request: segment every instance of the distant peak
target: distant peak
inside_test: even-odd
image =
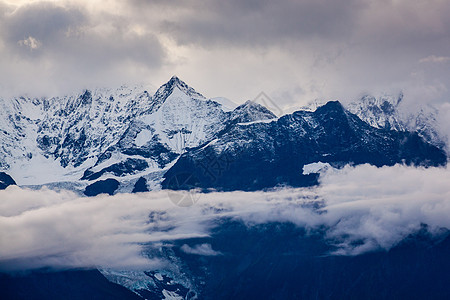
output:
[[[268,109],[262,105],[251,100],[247,100],[246,102],[240,105],[236,108],[236,110],[249,109]]]
[[[237,107],[241,109],[243,108],[252,109],[260,109],[270,111],[267,107],[262,104],[259,103],[253,100],[247,100],[242,104]]]
[[[255,102],[251,100],[247,100],[242,106],[249,106],[257,104]]]
[[[337,100],[331,100],[333,101],[328,101],[327,103],[322,106],[322,107],[337,108],[344,110],[342,109],[344,109],[342,104]]]
[[[171,77],[169,81],[162,85],[156,92],[153,97],[155,101],[160,102],[164,102],[173,92],[175,88],[177,88],[185,94],[190,97],[200,99],[206,99],[203,95],[199,93],[189,86],[177,76],[175,75]]]
[[[402,91],[397,94],[397,95],[385,93],[381,94],[377,96],[367,94],[361,97],[360,101],[355,101],[353,105],[362,104],[375,106],[379,106],[384,104],[387,103],[395,107],[396,107],[400,104],[403,99],[404,95]]]
[[[335,100],[333,101],[329,101],[325,104],[317,108],[315,112],[318,113],[330,112],[331,111],[338,112],[342,112],[342,114],[345,110],[343,106],[339,101]]]
[[[171,80],[180,80],[178,76],[174,74],[171,78]]]
[[[249,100],[235,108],[232,112],[232,119],[240,123],[250,122],[254,121],[263,120],[267,120],[276,118],[276,116],[268,109],[264,106],[260,104],[250,100]]]
[[[163,85],[162,87],[166,87],[171,88],[177,87],[181,89],[179,90],[186,91],[191,90],[198,94],[200,93],[195,92],[195,90],[188,85],[176,75],[173,75],[168,82]]]
[[[173,75],[168,82],[169,83],[173,83],[171,84],[176,83],[185,84],[177,75]]]

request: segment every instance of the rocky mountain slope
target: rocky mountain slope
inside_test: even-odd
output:
[[[447,159],[444,151],[424,141],[417,133],[380,129],[370,126],[355,115],[345,110],[339,102],[331,101],[313,112],[305,111],[298,111],[269,122],[257,122],[238,124],[217,139],[202,147],[184,154],[164,176],[166,180],[162,183],[164,188],[175,189],[185,189],[193,187],[208,188],[223,190],[255,190],[274,187],[278,185],[307,186],[317,183],[317,174],[303,175],[301,171],[305,165],[317,162],[325,162],[337,167],[347,164],[358,164],[369,163],[377,166],[392,165],[399,163],[428,166],[446,165]],[[180,176],[185,176],[189,181],[181,180],[185,185],[180,185]]]
[[[434,122],[436,118],[424,111],[412,117],[404,117],[397,111],[401,99],[364,97],[346,110],[337,100],[277,118],[269,109],[251,101],[236,106],[225,99],[207,99],[175,76],[153,93],[143,87],[88,90],[76,95],[43,99],[22,97],[0,100],[0,190],[14,184],[31,187],[67,188],[92,197],[100,193],[139,192],[164,188],[175,189],[259,190],[282,186],[310,186],[318,183],[318,168],[325,166],[338,167],[368,163],[378,166],[400,163],[419,166],[441,166],[447,164],[447,156],[440,144]],[[23,299],[37,296],[42,299],[72,297],[108,299],[114,296],[124,299],[176,299],[259,298],[263,297],[315,299],[319,297],[356,298],[384,297],[393,290],[388,288],[392,282],[402,288],[392,294],[392,298],[408,298],[427,295],[448,295],[448,285],[443,274],[448,270],[448,232],[439,240],[427,237],[426,231],[387,252],[378,252],[352,257],[330,256],[329,236],[321,229],[312,233],[290,223],[271,222],[252,227],[227,217],[213,221],[217,224],[209,236],[172,240],[157,245],[158,254],[176,267],[157,271],[128,271],[112,270],[45,273],[33,273],[16,276],[0,274],[3,294],[13,299],[20,292]],[[131,289],[133,293],[109,282],[105,278]],[[146,255],[154,255],[150,246]]]
[[[162,175],[180,155],[189,149],[203,144],[213,139],[220,132],[232,124],[274,118],[273,114],[265,108],[249,101],[233,110],[223,108],[220,103],[207,99],[178,78],[174,76],[152,95],[141,87],[122,87],[116,90],[101,89],[92,91],[87,90],[78,95],[45,99],[19,98],[2,101],[4,118],[1,126],[0,139],[2,146],[0,150],[0,169],[11,175],[19,185],[39,186],[44,184],[56,188],[68,188],[80,191],[98,179],[100,187],[105,179],[110,179],[121,184],[116,187],[125,192],[131,192],[138,180],[153,189],[158,188]],[[115,192],[109,189],[104,192]]]
[[[398,96],[384,95],[377,97],[366,95],[348,105],[347,109],[372,126],[377,128],[389,130],[417,132],[423,138],[428,142],[440,148],[445,148],[444,138],[438,131],[437,117],[438,111],[431,106],[423,106],[418,111],[406,113],[401,108],[404,96],[402,92]]]
[[[348,112],[337,102],[330,102],[311,111],[303,110],[278,118],[264,106],[248,101],[239,106],[225,105],[223,98],[216,101],[206,98],[175,76],[153,93],[141,86],[112,89],[85,90],[81,94],[45,99],[21,97],[1,100],[0,143],[0,171],[9,176],[20,186],[66,188],[94,196],[99,193],[134,192],[151,190],[163,188],[180,188],[170,183],[171,179],[195,174],[196,186],[229,189],[258,189],[283,184],[298,186],[315,184],[317,174],[302,175],[302,167],[306,164],[321,161],[337,166],[347,164],[371,163],[377,165],[390,165],[400,162],[423,165],[443,165],[446,161],[444,152],[425,142],[422,138],[439,147],[439,137],[433,126],[433,115],[423,113],[408,121],[399,115],[397,108],[402,99],[364,97],[356,104],[350,105]],[[418,131],[417,135],[407,131]]]

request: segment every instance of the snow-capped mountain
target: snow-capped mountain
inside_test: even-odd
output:
[[[416,164],[440,165],[446,161],[442,152],[408,132],[417,130],[422,137],[436,145],[439,137],[433,129],[433,116],[422,111],[415,117],[404,118],[397,110],[403,96],[377,98],[366,96],[345,110],[339,102],[330,102],[325,105],[315,104],[315,109],[306,109],[278,118],[267,108],[251,101],[238,106],[223,98],[216,98],[218,102],[206,98],[177,77],[173,77],[152,94],[142,86],[107,89],[86,90],[79,94],[45,99],[23,97],[1,101],[0,170],[21,185],[72,189],[90,195],[101,193],[134,192],[168,188],[179,188],[168,183],[169,177],[182,172],[194,172],[198,178],[210,177],[202,187],[252,189],[269,187],[281,184],[298,186],[314,184],[318,174],[301,175],[304,164],[321,161],[337,165],[368,162],[377,165],[389,165],[403,161]],[[218,185],[214,178],[224,175],[225,181]]]
[[[91,91],[86,90],[82,94],[47,99],[19,98],[1,101],[2,109],[2,119],[0,140],[2,145],[0,152],[0,166],[6,171],[21,185],[45,184],[50,182],[65,181],[75,181],[80,178],[84,169],[96,162],[96,157],[102,153],[122,135],[127,128],[129,120],[142,111],[148,110],[151,105],[150,96],[147,92],[137,87],[122,87],[115,90],[102,89]]]
[[[368,95],[363,96],[360,100],[350,103],[348,106],[349,111],[359,116],[364,121],[373,127],[390,130],[404,131],[408,130],[405,125],[401,120],[401,117],[398,111],[398,107],[403,99],[403,94],[399,94],[399,96],[395,97],[384,95],[378,98]]]
[[[134,182],[141,177],[152,183],[155,189],[160,173],[188,148],[196,147],[212,139],[218,132],[224,128],[228,115],[221,109],[219,104],[205,98],[174,76],[170,81],[159,88],[151,100],[153,105],[150,109],[134,116],[123,133],[118,137],[116,141],[101,154],[94,165],[86,170],[82,179],[91,181],[104,177],[113,177],[123,182],[130,181],[131,185],[122,185],[122,189],[131,193]]]
[[[164,176],[163,187],[173,189],[184,189],[193,187],[208,188],[223,190],[257,190],[281,185],[296,186],[309,186],[317,183],[317,174],[303,175],[301,171],[305,165],[316,162],[328,163],[338,168],[346,164],[358,164],[369,163],[377,166],[390,165],[403,162],[407,164],[431,166],[445,165],[447,161],[445,152],[421,139],[416,133],[380,129],[370,126],[355,115],[347,111],[338,101],[331,101],[313,112],[307,111],[300,111],[266,122],[239,123],[224,134],[203,147],[183,154],[174,165]],[[187,186],[179,186],[180,179],[171,180],[180,174],[191,174],[189,183],[184,181]]]
[[[102,89],[85,91],[81,94],[47,99],[19,98],[2,101],[2,120],[0,138],[2,145],[0,152],[0,168],[12,176],[19,185],[41,185],[60,186],[81,190],[95,180],[109,179],[121,182],[120,191],[132,192],[135,183],[140,179],[140,184],[149,184],[152,189],[157,188],[163,174],[179,156],[188,149],[197,147],[213,139],[224,129],[237,122],[249,122],[274,118],[273,114],[265,108],[250,101],[231,110],[222,104],[206,98],[175,76],[152,95],[141,87],[122,87],[116,90]]]
[[[140,192],[164,188],[169,189],[263,190],[285,185],[298,187],[318,184],[319,169],[368,163],[379,167],[399,163],[422,166],[441,166],[447,164],[447,156],[441,148],[427,142],[439,136],[427,135],[435,119],[424,111],[409,119],[398,113],[399,99],[365,97],[347,110],[337,100],[322,104],[316,102],[308,108],[278,117],[265,107],[251,101],[236,105],[223,98],[208,99],[175,76],[154,92],[140,86],[90,90],[74,95],[44,99],[22,97],[0,101],[0,190],[14,184],[35,187],[67,188],[91,196],[101,193]],[[328,261],[331,248],[327,243],[326,230],[311,235],[298,225],[271,222],[252,227],[227,215],[224,219],[213,219],[217,226],[209,235],[165,241],[144,250],[146,255],[164,258],[169,267],[156,271],[130,271],[108,270],[87,274],[82,271],[73,278],[66,274],[56,275],[57,282],[84,287],[89,282],[108,287],[117,298],[130,299],[218,299],[217,291],[223,291],[221,297],[226,299],[247,298],[325,298],[332,294],[339,298],[376,294],[382,282],[392,282],[396,270],[401,270],[399,279],[411,273],[429,286],[435,284],[438,295],[445,285],[427,273],[431,262],[445,270],[433,257],[448,262],[449,237],[435,248],[406,244],[415,251],[407,263],[402,260],[386,269],[372,253],[363,257],[362,269],[369,270],[366,281],[371,285],[349,293],[355,281],[361,279],[361,268],[351,260],[338,260],[329,267]],[[8,277],[6,287],[18,286],[29,295],[35,295],[40,288],[39,279],[33,279],[34,286]],[[117,286],[107,285],[102,275],[134,292],[127,294]],[[404,266],[410,262],[416,263],[415,272],[405,271]],[[386,252],[386,260],[390,261],[395,252]],[[407,288],[423,286],[409,281]],[[90,291],[90,296],[100,294],[105,291]],[[62,287],[59,294],[68,295]],[[423,242],[427,236],[420,236],[419,240]],[[315,270],[310,275],[305,269]],[[424,296],[430,289],[423,289]],[[384,267],[373,269],[372,265]]]
[[[436,119],[438,111],[430,105],[422,107],[419,111],[412,113],[407,113],[403,111],[401,106],[404,96],[402,92],[396,96],[386,94],[376,97],[369,95],[365,95],[358,100],[351,103],[347,106],[348,110],[353,113],[372,126],[377,128],[391,130],[416,132],[427,141],[436,146],[444,148],[445,144],[437,129],[438,125]]]

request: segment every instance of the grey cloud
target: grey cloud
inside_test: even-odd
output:
[[[358,254],[378,248],[389,249],[406,236],[420,229],[422,223],[429,225],[433,233],[439,233],[442,228],[450,229],[450,221],[447,217],[450,207],[449,169],[443,168],[437,168],[425,169],[400,166],[378,168],[368,165],[364,165],[356,168],[347,167],[340,171],[330,171],[321,179],[322,187],[321,192],[327,200],[326,211],[327,225],[333,225],[328,233],[330,238],[336,238],[341,241],[340,248],[336,253],[347,254]],[[360,246],[354,246],[353,242],[361,242]]]
[[[209,53],[217,54],[207,65],[215,69],[215,73],[230,72],[229,76],[245,76],[246,80],[235,88],[248,98],[254,97],[258,92],[250,88],[259,84],[269,94],[279,99],[280,105],[306,102],[316,99],[338,99],[342,101],[356,100],[360,94],[405,91],[405,102],[415,103],[432,102],[439,104],[448,102],[450,84],[448,70],[438,66],[418,62],[423,58],[432,56],[445,57],[450,53],[450,22],[448,16],[450,8],[444,1],[436,0],[413,4],[409,1],[286,1],[275,2],[263,1],[212,1],[194,2],[187,5],[171,2],[167,4],[141,4],[138,9],[159,10],[163,12],[155,18],[160,22],[162,32],[176,41],[180,45],[191,47],[191,56],[186,60],[195,59],[196,50],[200,48]],[[230,66],[241,65],[240,71],[229,72]],[[216,84],[204,79],[207,86]],[[235,55],[234,48],[242,55]],[[232,77],[225,82],[234,82]],[[230,52],[223,53],[224,48]],[[289,95],[283,99],[282,94]]]
[[[316,1],[308,0],[298,1],[285,0],[277,2],[263,1],[218,1],[196,2],[191,10],[180,11],[175,20],[166,19],[162,21],[162,28],[172,35],[182,44],[199,44],[205,47],[217,44],[221,45],[268,46],[274,46],[281,43],[281,47],[287,42],[308,40],[314,38],[335,40],[349,37],[353,31],[357,14],[365,6],[359,1]]]
[[[67,8],[61,7],[51,3],[42,2],[44,3],[29,4],[19,8],[7,17],[4,24],[8,29],[7,35],[9,40],[13,42],[16,42],[29,36],[32,36],[46,43],[51,43],[56,41],[70,29],[80,26],[87,21],[86,13],[75,7]]]
[[[136,32],[129,19],[105,12],[93,12],[80,5],[60,5],[53,3],[37,2],[32,4],[21,6],[12,12],[6,13],[4,18],[0,22],[3,29],[0,34],[4,47],[0,51],[6,59],[0,62],[3,71],[0,76],[4,85],[16,85],[19,93],[34,91],[45,94],[56,90],[62,93],[73,92],[74,89],[99,85],[110,85],[139,80],[140,73],[159,68],[165,61],[165,50],[156,36],[150,32]],[[38,90],[41,85],[43,90]]]

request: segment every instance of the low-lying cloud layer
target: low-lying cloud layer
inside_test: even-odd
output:
[[[378,168],[366,165],[355,167],[346,167],[341,170],[330,169],[321,175],[321,187],[307,189],[283,189],[267,192],[234,192],[202,194],[195,205],[188,207],[178,207],[171,202],[166,191],[160,191],[137,194],[102,195],[91,198],[80,197],[70,192],[45,190],[33,191],[12,186],[0,192],[0,270],[14,270],[36,268],[49,266],[59,268],[82,267],[94,267],[128,269],[149,269],[162,267],[165,262],[157,257],[145,257],[142,253],[142,244],[157,246],[166,241],[206,236],[219,217],[241,220],[249,226],[270,222],[290,222],[309,229],[327,228],[326,237],[329,243],[338,246],[335,254],[354,255],[378,249],[389,249],[410,234],[419,230],[422,224],[427,224],[431,233],[439,233],[442,228],[450,228],[450,171],[446,168],[431,168],[427,169],[399,166]],[[212,249],[209,243],[193,246],[183,245],[182,250],[188,254],[203,255],[220,255],[220,249]]]

